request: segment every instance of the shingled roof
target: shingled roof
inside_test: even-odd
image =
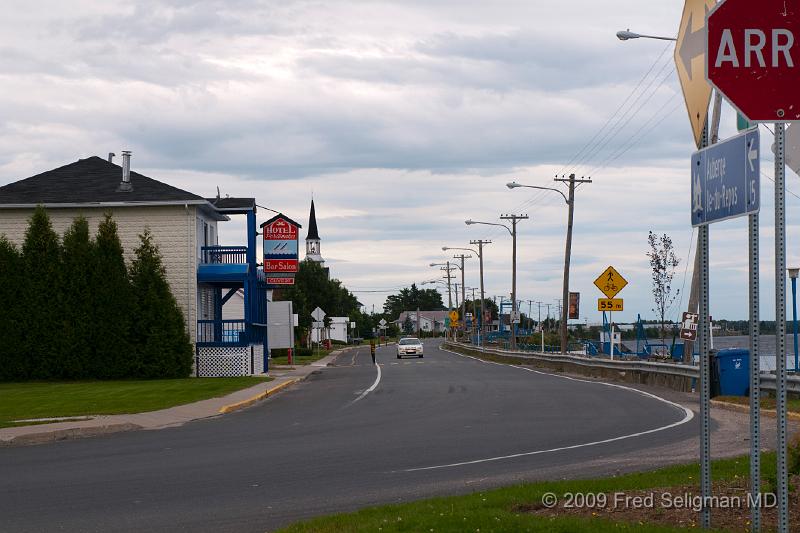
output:
[[[142,202],[207,204],[207,200],[199,196],[132,171],[131,176],[132,192],[121,192],[117,190],[122,178],[122,167],[99,157],[93,156],[88,158],[0,187],[0,207],[31,205],[85,204],[108,203],[131,203]]]

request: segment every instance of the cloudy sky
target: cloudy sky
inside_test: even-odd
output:
[[[554,176],[574,172],[595,181],[578,189],[571,289],[582,292],[582,318],[598,321],[593,280],[611,263],[629,279],[623,317],[652,316],[647,245],[648,230],[671,235],[681,259],[674,283],[682,288],[694,236],[689,221],[689,158],[694,146],[672,61],[672,46],[660,41],[617,41],[615,31],[627,28],[647,34],[676,35],[683,1],[417,0],[392,1],[192,0],[5,0],[0,32],[0,185],[89,156],[132,149],[135,170],[199,194],[249,196],[306,224],[312,193],[316,201],[323,253],[334,275],[355,291],[388,291],[439,276],[428,264],[449,258],[441,246],[467,246],[470,239],[491,238],[485,252],[487,295],[509,295],[511,242],[504,229],[464,225],[465,218],[495,222],[502,212],[527,213],[532,219],[520,223],[518,298],[554,304],[560,298],[566,209],[557,193],[506,189],[508,180],[552,187]],[[717,317],[747,318],[747,249],[745,219],[712,227],[712,314]],[[762,184],[762,318],[774,318],[772,182],[765,177]],[[789,262],[799,262],[797,196],[789,195]],[[227,244],[244,243],[242,223],[230,222],[220,232]],[[380,307],[387,292],[357,292],[363,304]],[[733,110],[724,107],[722,137],[736,133]],[[765,172],[771,176],[770,132],[762,128]],[[467,261],[467,286],[478,286],[476,259]],[[789,172],[789,191],[800,193],[797,175]]]

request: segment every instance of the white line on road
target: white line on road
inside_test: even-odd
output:
[[[515,365],[507,365],[499,363],[485,361],[479,358],[462,354],[442,348],[438,349],[462,357],[473,359],[483,363],[500,365],[527,371],[542,375],[560,378],[578,382],[598,384],[630,391],[655,399],[676,408],[684,413],[684,418],[677,422],[650,430],[635,433],[597,441],[543,450],[539,450],[461,462],[402,470],[398,472],[413,472],[457,467],[537,455],[576,449],[610,443],[646,435],[671,429],[687,423],[693,419],[694,413],[688,408],[655,395],[630,387],[598,381],[592,381],[547,373]]]
[[[370,388],[366,390],[360,395],[346,406],[346,408],[362,399],[368,394],[376,389],[380,382],[382,376],[381,372],[380,363],[373,366],[375,366],[377,370],[377,376],[375,381]]]

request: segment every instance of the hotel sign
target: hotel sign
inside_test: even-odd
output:
[[[279,214],[261,225],[263,236],[263,267],[268,286],[275,287],[294,285],[294,275],[299,271],[299,233],[300,225],[283,215]]]

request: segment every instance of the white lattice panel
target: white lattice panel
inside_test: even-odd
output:
[[[263,373],[264,369],[264,353],[263,344],[253,345],[253,365],[252,374],[259,374]]]
[[[251,350],[249,346],[246,347],[203,347],[199,348],[197,360],[198,369],[197,373],[198,377],[230,377],[247,376],[252,374],[251,365]]]

